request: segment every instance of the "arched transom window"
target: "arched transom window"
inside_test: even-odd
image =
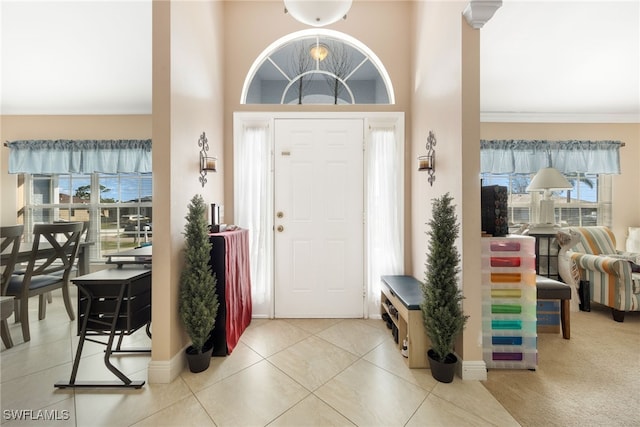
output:
[[[358,40],[339,32],[325,29],[311,29],[294,33],[284,37],[271,44],[254,62],[246,78],[241,98],[241,104],[394,104],[395,100],[392,85],[384,66],[373,52]]]

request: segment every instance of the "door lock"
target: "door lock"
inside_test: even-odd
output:
[[[277,212],[276,216],[278,217],[276,218],[283,218],[284,214],[282,211],[278,211],[280,212]]]
[[[282,225],[278,225],[280,226],[277,226],[277,230],[278,232],[282,232],[284,231],[284,227]]]

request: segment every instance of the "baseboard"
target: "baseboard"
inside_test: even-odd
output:
[[[170,383],[179,376],[181,372],[185,369],[187,365],[185,351],[181,349],[173,358],[168,361],[151,361],[148,366],[148,373],[147,377],[150,384],[154,383],[159,384],[166,384]]]
[[[486,364],[483,360],[477,361],[470,361],[462,360],[462,363],[459,364],[459,369],[458,376],[464,380],[477,380],[482,381],[487,380],[487,371]]]

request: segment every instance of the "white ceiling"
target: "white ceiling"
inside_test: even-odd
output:
[[[483,120],[640,122],[640,0],[604,1],[569,0],[561,1],[504,0],[503,5],[481,31],[481,109]],[[151,1],[34,0],[2,0],[0,7],[1,36],[0,93],[2,114],[149,114],[151,110]]]

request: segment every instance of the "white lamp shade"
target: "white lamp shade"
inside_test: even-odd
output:
[[[285,7],[287,11],[292,17],[300,22],[311,26],[320,27],[333,23],[343,18],[349,10],[352,4],[352,0],[284,0]]]
[[[544,168],[539,170],[530,183],[526,190],[527,192],[538,191],[568,189],[572,189],[573,187],[569,182],[557,169],[549,167],[550,168]]]

